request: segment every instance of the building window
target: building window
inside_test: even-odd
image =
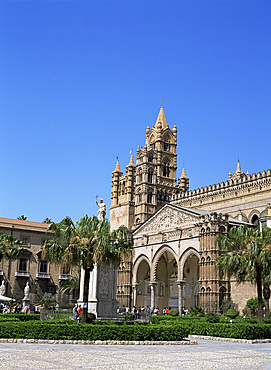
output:
[[[47,288],[47,292],[52,294],[53,295],[57,294],[56,293],[56,287],[54,286],[50,286],[48,287]]]
[[[153,162],[153,157],[151,156],[148,157],[148,162]]]
[[[170,144],[168,142],[164,142],[164,151],[165,151],[169,152],[170,150]]]
[[[259,219],[258,215],[254,214],[251,220],[251,223],[254,224],[255,227],[259,230],[260,225],[259,224]]]
[[[40,272],[45,273],[47,273],[47,267],[48,263],[47,260],[41,260],[40,263]]]
[[[21,236],[20,239],[22,243],[23,246],[27,246],[30,247],[30,238],[26,236]]]
[[[19,261],[19,271],[22,272],[27,272],[27,258],[20,258]]]
[[[169,163],[167,163],[165,162],[163,166],[163,176],[168,177],[169,177],[170,173],[170,168]]]
[[[149,169],[148,172],[148,182],[151,183],[153,182],[153,169]]]
[[[147,196],[147,203],[152,203],[152,193],[148,193]]]

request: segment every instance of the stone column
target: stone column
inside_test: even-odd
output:
[[[93,275],[92,292],[92,297],[90,298],[96,299],[97,297],[97,271],[98,273],[97,267],[97,263],[95,263],[94,266],[92,273]]]
[[[151,291],[151,308],[154,309],[155,305],[155,286],[152,282],[150,285]]]
[[[83,297],[84,283],[84,279],[85,271],[82,267],[81,270],[80,285],[79,294],[79,298],[78,302],[80,302],[80,305],[83,301]]]
[[[133,288],[133,306],[136,307],[136,301],[137,295],[137,291],[136,288],[137,290],[137,285],[134,285]]]
[[[183,306],[183,289],[185,282],[186,281],[179,281],[181,280],[177,281],[178,289],[178,308],[180,316],[182,314]]]

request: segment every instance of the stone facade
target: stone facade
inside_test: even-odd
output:
[[[246,289],[219,275],[213,264],[220,253],[215,245],[215,239],[219,233],[226,233],[231,226],[243,224],[259,227],[264,223],[271,228],[271,169],[253,174],[242,172],[239,161],[235,172],[226,181],[194,190],[189,190],[189,180],[183,167],[181,177],[177,178],[177,128],[170,129],[167,123],[162,104],[155,125],[146,128],[146,141],[144,147],[137,149],[136,165],[132,156],[124,174],[120,169],[119,160],[112,174],[112,186],[110,216],[111,230],[123,225],[133,231],[134,245],[131,259],[126,257],[120,265],[118,272],[117,298],[120,306],[158,305],[160,309],[165,305],[181,309],[198,304],[202,305],[206,311],[218,312],[222,301],[230,296],[236,303],[243,308],[245,303],[244,295],[237,293]],[[253,286],[247,295],[251,297],[256,294]]]
[[[5,280],[6,290],[6,295],[13,298],[18,302],[22,303],[24,296],[24,289],[28,281],[30,289],[29,298],[31,304],[38,304],[43,296],[46,292],[52,293],[55,297],[57,302],[61,308],[65,308],[72,307],[77,298],[71,294],[61,293],[59,289],[61,282],[78,272],[74,271],[64,271],[60,265],[53,264],[48,261],[43,259],[41,253],[41,247],[43,243],[48,224],[28,221],[0,218],[0,234],[12,235],[22,241],[23,253],[18,260],[10,261],[3,259],[0,262],[0,280]]]

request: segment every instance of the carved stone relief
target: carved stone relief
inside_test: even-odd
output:
[[[143,234],[157,232],[170,231],[170,229],[175,229],[182,226],[182,227],[190,225],[192,226],[198,221],[198,217],[180,210],[180,211],[174,209],[169,206],[165,208],[156,214],[156,216],[147,222],[139,231],[140,235],[142,232]]]

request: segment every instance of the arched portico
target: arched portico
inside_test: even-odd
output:
[[[145,255],[141,255],[136,259],[133,269],[133,278],[132,282],[133,294],[133,306],[141,307],[145,307],[150,306],[151,302],[150,276],[150,261]]]
[[[179,311],[193,307],[199,305],[199,296],[198,292],[199,288],[199,264],[200,256],[197,250],[193,248],[188,248],[181,256],[179,262],[179,283],[180,287],[179,287],[181,298],[179,302]]]
[[[161,310],[166,307],[174,308],[178,308],[178,288],[177,284],[178,274],[178,263],[177,256],[174,250],[167,245],[164,245],[158,250],[153,259],[153,282],[155,283],[154,288],[154,293],[155,297],[154,301],[154,305],[159,307],[160,311]]]

